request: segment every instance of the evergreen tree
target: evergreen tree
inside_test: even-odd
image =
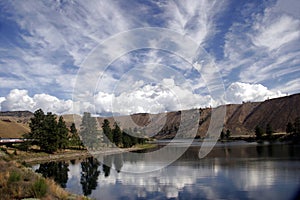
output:
[[[222,130],[220,135],[220,139],[223,140],[224,140],[225,136],[225,134],[223,130]]]
[[[294,131],[293,132],[298,135],[300,135],[300,117],[297,117],[294,122]]]
[[[260,126],[256,126],[255,129],[256,140],[257,139],[261,139],[261,138],[263,134],[263,132]]]
[[[294,127],[292,123],[290,122],[289,122],[286,127],[286,133],[293,133],[294,131]]]
[[[38,110],[34,112],[34,115],[30,120],[29,126],[31,131],[30,132],[27,136],[26,134],[26,138],[29,139],[31,139],[27,141],[32,141],[33,144],[37,144],[40,140],[42,135],[43,135],[44,130],[43,129],[44,125],[45,115],[42,109],[38,109]]]
[[[266,126],[266,133],[269,138],[271,138],[272,134],[273,134],[273,130],[270,124],[268,123]]]
[[[228,128],[226,131],[226,135],[225,135],[227,139],[229,139],[231,135],[231,132]]]
[[[114,127],[112,131],[113,133],[113,141],[116,146],[121,146],[122,144],[122,132],[118,124],[115,122],[114,125]]]
[[[67,147],[68,145],[68,130],[62,116],[60,116],[59,119],[57,126],[58,132],[58,147],[59,149],[63,149]]]
[[[93,149],[95,148],[98,142],[96,141],[98,140],[97,137],[98,133],[96,119],[92,117],[90,113],[85,112],[82,119],[81,129],[80,133],[83,142],[86,147]]]
[[[105,137],[104,138],[104,143],[108,144],[107,145],[111,143],[113,141],[113,137],[112,130],[111,130],[109,121],[106,119],[105,118],[102,124],[102,127],[103,133]]]
[[[77,130],[75,124],[76,123],[72,123],[70,127],[71,137],[71,144],[78,147],[79,149],[82,145],[82,143]]]
[[[124,148],[128,148],[134,145],[132,143],[133,137],[129,135],[124,131],[123,130],[122,136],[123,146]]]
[[[63,117],[60,117],[58,122],[57,123],[56,116],[50,112],[48,112],[46,116],[42,110],[43,109],[37,109],[39,110],[35,111],[34,115],[31,119],[29,125],[30,129],[30,133],[24,136],[27,140],[30,145],[35,144],[39,146],[41,150],[50,153],[52,153],[59,149],[65,148],[67,144],[67,140],[68,130],[63,119]]]
[[[59,136],[56,118],[56,116],[50,112],[48,112],[44,120],[44,125],[42,128],[42,133],[40,137],[39,145],[41,149],[42,150],[46,152],[51,153],[55,152],[59,147],[58,145],[59,143]]]

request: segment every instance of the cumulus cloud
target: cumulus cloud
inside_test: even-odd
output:
[[[13,111],[26,110],[34,112],[36,110],[40,108],[44,110],[46,112],[53,112],[58,114],[71,113],[72,113],[72,101],[70,100],[60,100],[56,97],[46,94],[36,94],[32,97],[28,96],[28,91],[26,90],[13,89],[10,92],[5,98],[2,97],[2,99],[1,108],[2,111]]]
[[[99,92],[95,95],[95,108],[98,113],[109,113],[111,112],[123,114],[144,113],[158,113],[168,111],[173,111],[180,110],[203,107],[209,106],[215,104],[212,98],[208,95],[197,94],[193,92],[190,88],[185,88],[180,86],[175,83],[173,79],[166,79],[161,80],[161,83],[155,84],[154,85],[148,84],[144,84],[141,86],[139,81],[135,84],[131,85],[134,86],[134,85],[139,86],[123,92],[119,94],[114,94]]]
[[[239,82],[235,82],[235,83],[230,84],[226,91],[226,101],[229,103],[238,103],[250,101],[263,101],[270,98],[274,98],[279,97],[284,95],[279,91],[275,92],[270,90],[266,87],[260,84],[252,84]]]

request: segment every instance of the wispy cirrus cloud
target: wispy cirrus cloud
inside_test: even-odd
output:
[[[105,47],[95,56],[85,60],[96,47],[103,42],[123,32],[134,28],[157,27],[169,29],[191,39],[209,52],[211,60],[217,63],[226,87],[238,94],[241,90],[238,86],[234,91],[232,85],[250,84],[245,89],[252,91],[258,84],[264,93],[260,93],[260,99],[266,99],[270,92],[277,94],[277,90],[286,93],[294,93],[299,92],[299,74],[300,54],[299,43],[300,17],[296,9],[299,4],[296,0],[289,0],[287,4],[284,0],[256,2],[250,1],[243,3],[224,1],[193,0],[187,1],[103,1],[58,1],[52,2],[31,0],[24,2],[11,1],[0,3],[0,19],[1,25],[0,46],[0,90],[1,96],[6,98],[15,88],[26,90],[30,98],[34,99],[34,94],[46,94],[61,99],[72,99],[73,89],[77,82],[84,92],[86,88],[96,89],[89,93],[81,93],[87,97],[83,107],[90,109],[94,106],[91,97],[95,98],[101,96],[106,100],[96,102],[100,112],[109,112],[107,99],[113,97],[117,99],[120,95],[132,98],[143,92],[146,98],[141,100],[149,103],[160,102],[158,108],[176,108],[166,105],[170,97],[155,89],[154,85],[168,86],[163,80],[173,79],[175,90],[194,99],[183,101],[183,107],[204,105],[209,106],[211,100],[206,82],[201,75],[209,74],[216,75],[207,71],[198,71],[193,67],[193,63],[188,63],[179,56],[192,57],[193,49],[186,43],[177,46],[169,41],[177,39],[171,34],[156,38],[149,34],[137,36],[133,34],[115,41],[112,46]],[[150,38],[142,47],[169,47],[172,51],[167,53],[159,50],[139,50],[132,52],[125,52],[126,48],[142,41],[141,38]],[[76,80],[77,73],[87,61],[90,68],[84,72],[91,74],[84,80]],[[105,61],[112,61],[104,73],[99,69],[99,65]],[[250,100],[245,94],[236,99],[231,99],[232,102],[239,101],[243,98]],[[147,87],[153,88],[154,95],[147,96]],[[142,109],[133,109],[133,104],[128,106],[132,112],[137,112]],[[133,91],[125,89],[131,86],[139,86]],[[155,100],[154,96],[160,96],[165,99]],[[180,48],[182,55],[175,54]],[[212,82],[214,77],[208,77]],[[253,95],[252,100],[258,99]],[[201,99],[205,99],[206,105]]]
[[[277,4],[273,5],[266,5],[262,12],[253,12],[245,25],[245,23],[234,23],[226,35],[224,50],[225,59],[219,62],[220,66],[225,66],[222,70],[227,80],[232,80],[250,83],[261,83],[273,89],[277,88],[278,89],[289,79],[293,79],[300,74],[299,65],[299,61],[300,51],[299,47],[300,41],[300,15],[290,15],[286,12],[279,12],[278,9]]]

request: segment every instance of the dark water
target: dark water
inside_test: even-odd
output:
[[[104,166],[97,159],[91,158],[62,162],[54,162],[46,163],[34,166],[33,168],[47,177],[51,177],[63,187],[73,193],[84,194],[94,198],[103,200],[110,199],[298,199],[300,190],[300,146],[285,145],[281,144],[265,145],[250,144],[238,142],[238,143],[217,144],[209,155],[203,159],[198,159],[198,154],[199,146],[196,144],[191,147],[176,161],[166,167],[162,166],[165,164],[162,160],[155,161],[150,164],[143,159],[142,152],[139,160],[132,160],[128,154],[122,154],[106,156],[99,159],[103,162],[108,163],[113,167]],[[160,170],[148,173],[129,173],[123,171],[140,171],[145,168],[150,167],[156,168],[161,166]],[[174,145],[173,153],[183,147]],[[172,151],[169,151],[171,157]]]

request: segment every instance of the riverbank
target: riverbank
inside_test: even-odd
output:
[[[54,182],[54,180],[47,178],[43,178],[41,175],[34,172],[29,168],[25,166],[29,165],[53,161],[69,160],[85,158],[94,155],[108,155],[127,152],[131,152],[155,147],[155,144],[145,144],[141,145],[137,145],[131,148],[126,148],[122,149],[116,148],[103,148],[96,151],[78,150],[66,150],[57,152],[53,154],[48,154],[44,152],[34,151],[25,152],[13,147],[1,147],[0,152],[0,189],[1,199],[22,199],[27,198],[50,199],[59,199],[82,200],[89,199],[88,197],[72,194],[62,188]]]
[[[15,161],[10,160],[7,156],[0,156],[0,189],[1,199],[5,200],[16,199],[35,198],[43,200],[44,199],[54,199],[77,200],[86,200],[90,198],[84,196],[72,194],[68,192],[62,188],[56,183],[51,179],[47,179],[42,177],[42,175],[36,173],[31,170],[31,168],[28,168],[21,164]]]
[[[128,152],[132,152],[156,147],[156,144],[151,144],[145,143],[147,144],[140,144],[130,148],[103,148],[96,150],[72,150],[68,149],[50,154],[44,152],[36,151],[27,151],[29,152],[19,150],[19,149],[12,147],[2,147],[0,157],[6,154],[8,159],[14,161],[25,164],[32,164],[48,162],[53,161],[58,161],[67,160],[80,159],[88,157],[95,155],[108,155],[121,153]]]

